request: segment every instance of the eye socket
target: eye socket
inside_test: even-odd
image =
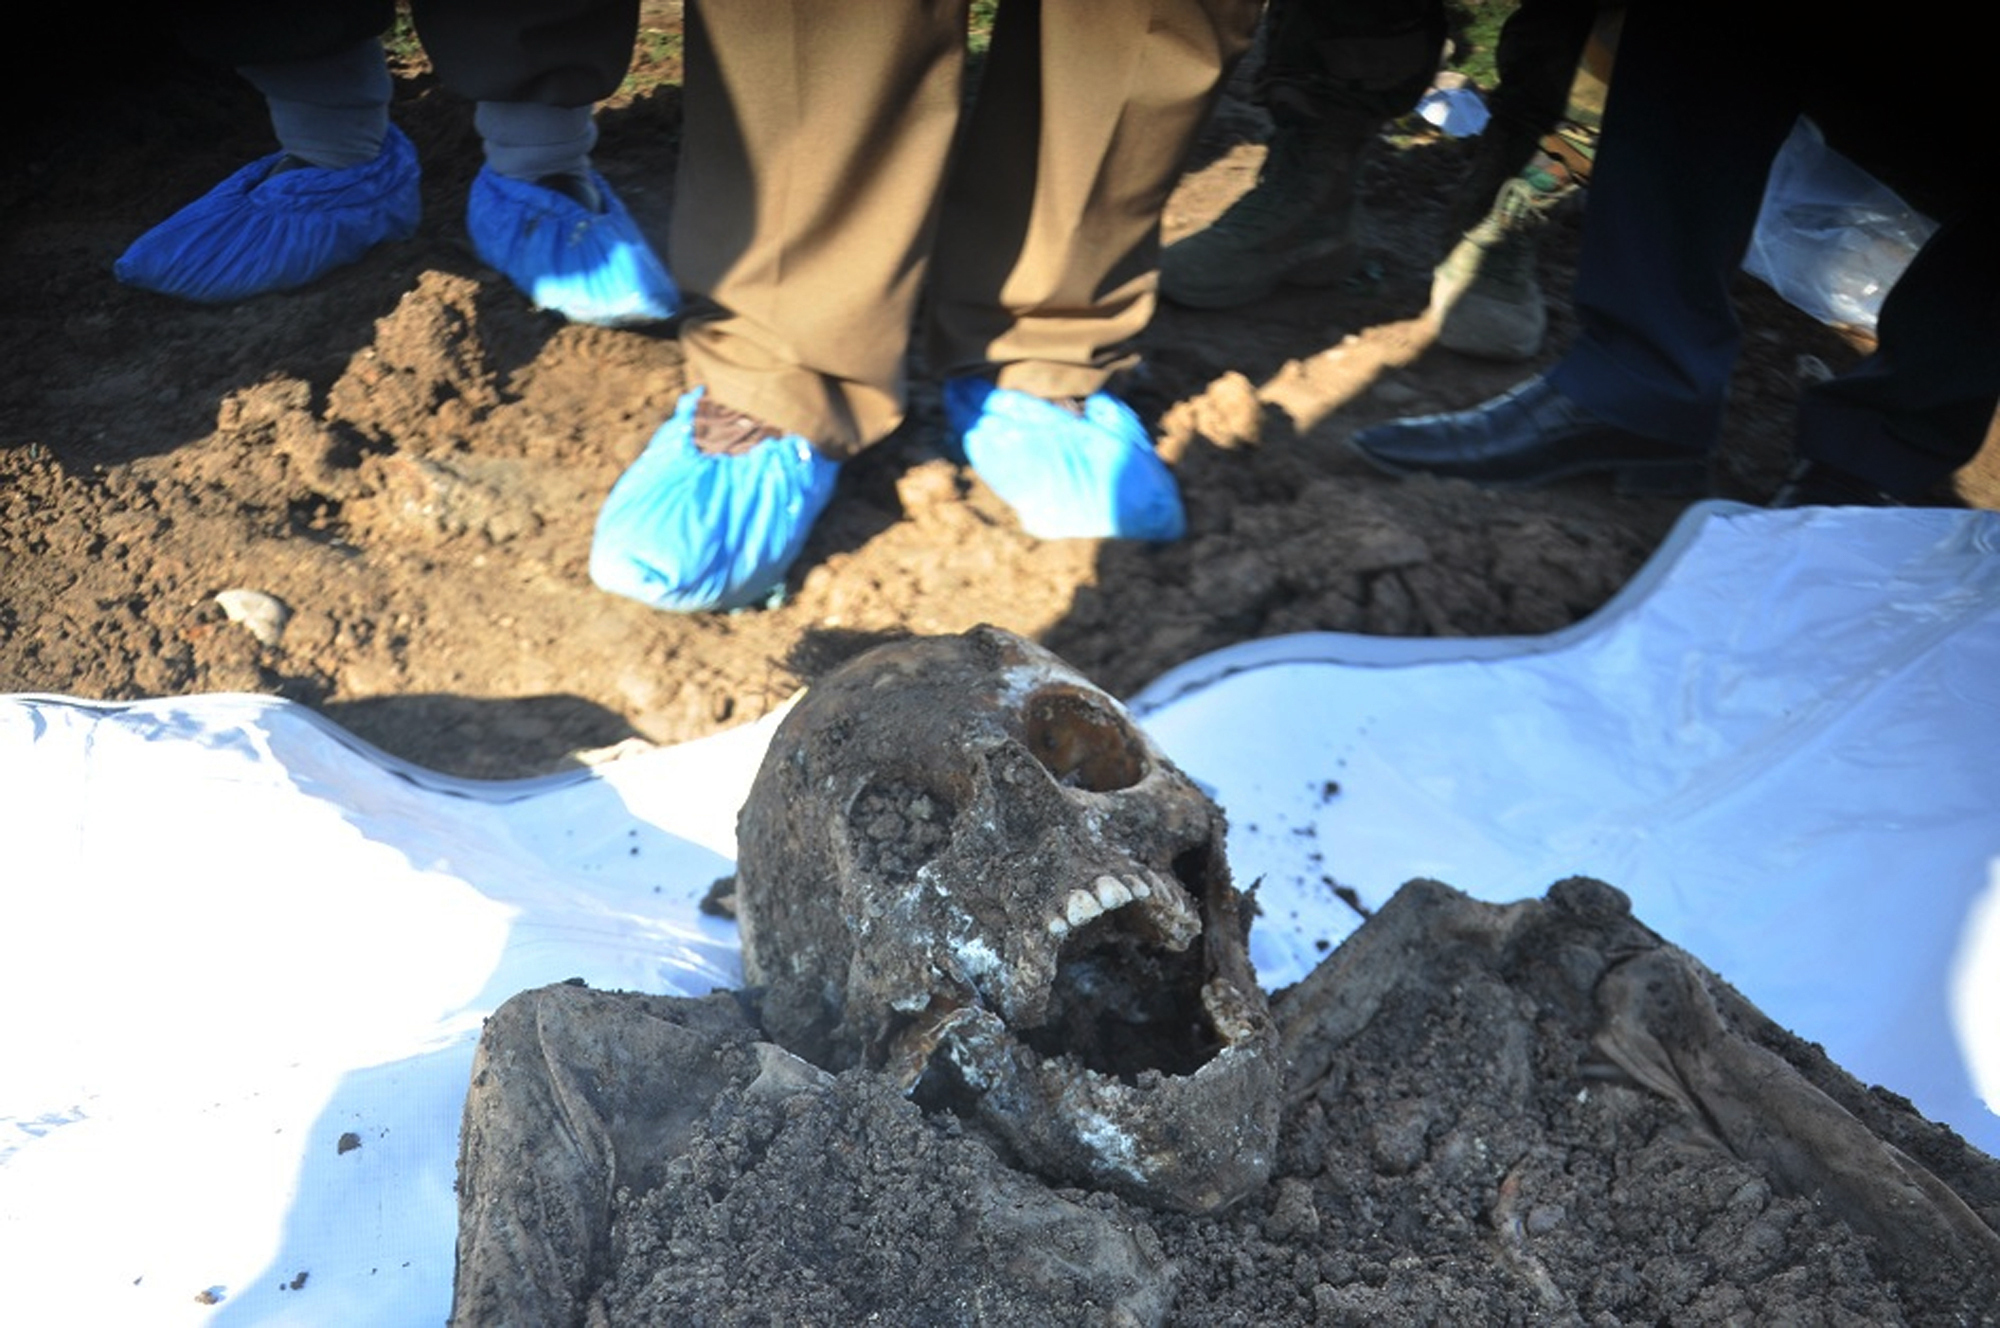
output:
[[[1060,784],[1099,793],[1132,787],[1143,778],[1146,768],[1145,752],[1128,723],[1091,696],[1070,688],[1052,687],[1036,692],[1024,705],[1025,745]]]

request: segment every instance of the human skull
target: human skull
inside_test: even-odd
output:
[[[1160,1207],[1196,1212],[1218,1209],[1263,1184],[1272,1168],[1282,1070],[1275,1029],[1247,956],[1248,911],[1226,868],[1223,815],[1106,694],[1038,645],[985,625],[960,636],[915,638],[871,649],[811,687],[779,725],[739,818],[737,901],[747,979],[764,990],[764,1027],[779,1043],[827,1067],[887,1070],[924,1105],[949,1108],[985,1129],[1027,1166],[1053,1180],[1099,1186]]]

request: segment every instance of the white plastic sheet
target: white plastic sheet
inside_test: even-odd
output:
[[[516,990],[577,977],[595,986],[695,995],[740,982],[733,927],[699,914],[698,899],[733,866],[734,816],[766,741],[770,722],[578,774],[525,783],[473,784],[397,764],[295,706],[263,698],[207,696],[118,707],[25,696],[0,700],[0,1166],[0,1304],[17,1324],[441,1324],[450,1306],[457,1128],[480,1020]]]
[[[474,785],[406,767],[282,701],[212,696],[117,706],[20,695],[0,698],[0,1302],[18,1323],[438,1324],[449,1309],[458,1113],[480,1019],[515,990],[577,976],[597,986],[695,994],[740,981],[732,928],[698,914],[697,900],[732,865],[734,818],[774,721],[547,781]],[[1564,874],[1594,874],[1631,892],[1638,914],[1856,1073],[1902,1092],[1990,1152],[2000,1149],[2000,860],[2000,517],[1962,512],[1759,511],[1699,506],[1628,589],[1585,625],[1545,638],[1453,641],[1307,636],[1253,643],[1191,662],[1134,700],[1143,721],[1232,814],[1231,856],[1240,882],[1262,881],[1252,948],[1267,986],[1294,981],[1359,921],[1328,881],[1373,907],[1407,877],[1430,874],[1490,900],[1536,895]]]
[[[1134,697],[1133,708],[1166,749],[1231,812],[1231,865],[1240,883],[1262,882],[1252,953],[1267,987],[1294,982],[1361,920],[1351,908],[1329,906],[1337,884],[1372,910],[1409,877],[1429,875],[1491,902],[1537,895],[1566,875],[1591,875],[1626,890],[1640,919],[1708,964],[1774,1018],[1815,1042],[1857,1077],[1893,1088],[1991,1154],[2000,1148],[2000,742],[2000,515],[1932,510],[1816,509],[1776,512],[1704,503],[1611,604],[1577,627],[1545,637],[1459,641],[1305,635],[1249,643],[1192,661]]]

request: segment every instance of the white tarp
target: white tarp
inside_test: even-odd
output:
[[[481,1018],[515,990],[574,977],[602,987],[696,994],[739,981],[732,928],[699,915],[696,901],[732,866],[734,817],[774,721],[547,780],[479,785],[416,770],[368,748],[301,708],[261,697],[211,696],[119,705],[0,696],[0,1306],[17,1323],[439,1324],[449,1307],[459,1106]],[[1593,874],[1630,892],[1637,914],[1859,1076],[1892,1088],[2000,1154],[2000,942],[2000,516],[1965,511],[1757,510],[1703,504],[1617,599],[1585,624],[1550,637],[1448,641],[1313,635],[1254,642],[1188,663],[1134,699],[1140,718],[1231,813],[1230,855],[1240,884],[1262,881],[1253,950],[1267,986],[1294,981],[1359,921],[1333,885],[1373,908],[1410,876],[1431,875],[1491,901],[1538,895],[1562,875]]]

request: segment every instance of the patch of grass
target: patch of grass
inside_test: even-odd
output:
[[[998,0],[974,0],[971,6],[968,27],[968,48],[974,56],[983,56],[989,48],[993,26],[998,7]]]
[[[1452,65],[1480,89],[1491,90],[1499,81],[1496,59],[1500,30],[1518,7],[1520,0],[1447,0],[1448,27],[1456,44]]]
[[[682,32],[678,29],[642,27],[638,32],[632,65],[619,89],[621,96],[634,96],[665,85],[679,85],[683,75],[684,44]]]
[[[419,38],[407,2],[397,5],[394,19],[388,31],[383,36],[382,41],[392,69],[404,69],[427,66],[428,60]]]

